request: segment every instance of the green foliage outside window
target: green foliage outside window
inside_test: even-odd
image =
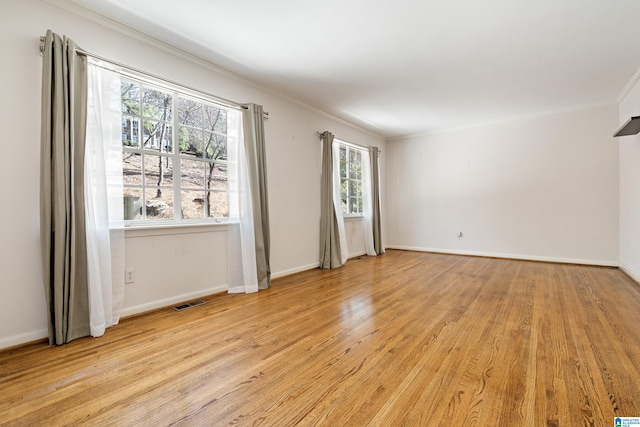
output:
[[[345,145],[341,145],[339,150],[340,154],[340,194],[343,214],[360,214],[363,212],[362,191],[362,155],[361,151],[350,146]]]

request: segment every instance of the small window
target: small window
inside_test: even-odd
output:
[[[363,184],[362,179],[363,175],[362,160],[362,150],[353,147],[349,145],[339,143],[340,163],[340,192],[342,211],[343,215],[361,215],[363,212]]]

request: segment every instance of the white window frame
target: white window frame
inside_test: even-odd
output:
[[[350,143],[336,139],[338,150],[340,157],[338,162],[340,169],[339,173],[340,177],[340,204],[343,210],[343,218],[358,218],[363,217],[364,201],[364,196],[363,167],[362,163],[366,149]],[[360,171],[359,178],[349,176],[351,161],[350,153],[355,153],[360,159]],[[349,212],[352,206],[351,201],[355,197],[359,202],[359,211],[355,212]],[[359,188],[359,195],[353,196],[350,192],[352,182],[355,182]],[[344,148],[345,152],[345,166],[344,168],[345,174],[342,173],[343,169],[342,165],[343,161],[341,153]],[[346,198],[346,207],[343,203],[343,197]],[[343,182],[346,182],[346,184],[343,192]]]
[[[181,154],[179,146],[179,130],[181,126],[178,105],[179,98],[197,102],[205,106],[209,106],[239,115],[238,108],[230,107],[198,93],[192,93],[180,87],[171,85],[159,80],[130,74],[122,77],[122,82],[139,84],[141,94],[144,88],[162,91],[172,95],[172,119],[165,122],[171,127],[171,139],[172,149],[171,153],[152,148],[144,149],[144,120],[159,121],[155,118],[144,117],[141,96],[140,99],[139,114],[122,113],[121,119],[123,123],[128,116],[138,120],[138,148],[122,145],[123,154],[129,152],[138,153],[142,156],[159,155],[171,159],[172,167],[172,185],[161,185],[160,188],[173,191],[173,209],[172,218],[160,219],[146,218],[145,191],[158,189],[158,185],[145,183],[144,162],[141,160],[140,185],[123,184],[124,189],[131,189],[139,191],[142,197],[138,203],[142,218],[125,219],[125,227],[134,228],[141,227],[188,226],[237,222],[237,218],[230,218],[229,213],[229,174],[228,160],[204,160]],[[202,188],[186,188],[181,185],[181,160],[191,160],[227,166],[227,181],[226,190],[207,190],[205,182]],[[225,217],[182,218],[182,190],[189,190],[205,192],[226,192],[227,213]],[[226,138],[227,148],[230,139],[239,140],[240,135],[231,135],[228,128],[227,133],[213,132],[206,131]],[[241,142],[235,140],[235,145]],[[124,129],[122,133],[124,138]]]

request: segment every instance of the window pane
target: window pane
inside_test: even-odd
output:
[[[138,118],[127,116],[123,116],[122,123],[122,140],[123,146],[135,147],[139,147],[139,135],[140,123]]]
[[[203,189],[205,184],[205,162],[192,160],[181,159],[180,166],[181,164],[181,186],[184,188],[194,188]]]
[[[173,183],[173,166],[171,157],[165,156],[153,155],[145,154],[144,167],[145,181],[145,185],[150,186],[171,186]]]
[[[121,85],[122,113],[135,114],[140,114],[140,88],[138,84],[130,82],[122,81]]]
[[[142,178],[141,174],[142,166],[142,157],[140,153],[134,152],[123,152],[122,155],[123,160],[122,164],[123,174],[123,185],[142,185]]]
[[[227,191],[228,187],[228,183],[227,170],[226,164],[208,163],[210,164],[206,164],[206,180],[207,178],[206,187],[207,189]]]
[[[362,188],[361,183],[360,181],[350,180],[348,186],[349,184],[349,196],[354,196],[361,197],[362,195]]]
[[[202,127],[202,113],[203,115],[202,107],[203,107],[201,103],[192,100],[181,98],[179,98],[178,103],[179,120],[181,124],[199,128]]]
[[[142,192],[140,189],[124,188],[123,193],[124,216],[124,220],[137,220],[142,219]]]
[[[346,170],[347,172],[347,163],[346,148],[347,147],[341,146],[339,150],[340,154],[340,175],[343,179],[347,177]]]
[[[218,218],[224,218],[228,217],[228,201],[227,192],[223,191],[212,191],[208,192],[209,196],[210,209],[209,213],[209,217]]]
[[[180,127],[179,131],[179,135],[180,153],[194,156],[195,157],[203,157],[203,137],[202,132],[203,131],[185,127]]]
[[[145,191],[145,206],[147,219],[173,219],[173,192],[171,189],[147,188]]]
[[[347,213],[347,203],[348,193],[347,195],[348,181],[345,179],[341,179],[340,189],[340,193],[342,208],[343,213]]]
[[[182,214],[184,219],[217,218],[228,217],[228,205],[227,192],[217,191],[205,192],[207,191],[183,190],[181,192]]]
[[[362,173],[362,169],[360,164],[356,163],[351,163],[349,166],[349,178],[354,179],[361,179]]]
[[[181,193],[182,215],[183,219],[195,219],[204,218],[205,202],[204,191],[182,190]]]
[[[204,133],[203,147],[203,151],[205,154],[207,159],[218,160],[227,160],[227,150],[226,137],[207,132]]]
[[[164,122],[160,122],[148,120],[144,120],[143,139],[143,145],[144,149],[166,152],[172,152],[172,126],[167,124]]]
[[[362,199],[360,198],[354,197],[350,197],[349,200],[349,213],[361,213],[362,211]]]
[[[158,120],[165,120],[169,121],[172,120],[172,95],[168,93],[153,89],[145,88],[143,91],[142,106],[143,104],[143,116]]]
[[[349,162],[352,163],[357,163],[357,158],[356,160],[357,152],[358,151],[351,149],[349,149]]]
[[[203,127],[207,130],[227,134],[227,115],[225,110],[208,105],[204,107],[204,123]]]

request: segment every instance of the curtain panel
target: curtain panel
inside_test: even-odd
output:
[[[77,47],[72,40],[47,31],[43,54],[40,199],[41,238],[44,284],[48,308],[49,344],[61,345],[83,336],[101,336],[108,327],[118,323],[124,294],[124,236],[123,225],[120,81],[118,73],[108,70],[106,64],[89,63],[86,56],[76,54]]]
[[[227,115],[229,136],[227,143],[229,192],[229,218],[237,218],[239,222],[229,224],[228,231],[228,293],[251,293],[259,291],[256,258],[254,219],[254,213],[249,176],[249,165],[242,135],[242,122],[240,112],[229,111]]]
[[[370,150],[362,150],[362,163],[363,209],[362,213],[363,219],[362,223],[363,227],[363,232],[365,243],[366,254],[369,256],[376,256],[377,254],[375,249],[373,227],[373,200],[372,171],[370,157]]]
[[[238,223],[230,224],[228,230],[228,281],[229,293],[250,293],[269,288],[271,281],[270,258],[270,228],[269,223],[263,106],[248,103],[242,111],[242,117],[237,114],[228,115],[230,134],[228,142],[229,170],[229,217],[238,218]]]
[[[321,134],[322,144],[322,164],[321,187],[321,212],[320,235],[320,268],[327,269],[337,268],[343,266],[339,225],[337,213],[335,205],[334,170],[334,164],[333,147],[334,135],[330,132],[326,131]]]
[[[371,216],[371,224],[373,235],[373,247],[375,254],[383,254],[385,251],[382,239],[381,214],[380,187],[379,164],[379,149],[376,147],[369,147],[371,186],[371,197],[370,195],[372,209]]]
[[[340,260],[342,266],[347,262],[349,253],[348,245],[346,235],[341,194],[340,151],[341,146],[339,140],[335,139],[332,144],[333,168],[333,204],[338,226],[338,239],[340,250]]]
[[[41,243],[45,292],[47,296],[49,343],[59,345],[90,334],[87,280],[88,281],[85,220],[84,213],[84,169],[87,79],[87,57],[75,55],[76,45],[72,40],[47,31],[43,54],[43,73],[42,77],[40,209],[41,225]]]
[[[110,70],[108,64],[90,59],[88,65],[87,134],[85,152],[85,216],[86,222],[90,327],[92,337],[104,335],[105,329],[118,323],[124,298],[124,217],[123,194],[121,100],[121,80],[118,70]]]
[[[247,104],[243,110],[243,124],[244,146],[248,168],[248,175],[250,187],[250,191],[254,214],[253,219],[254,225],[256,264],[259,289],[267,289],[271,283],[270,250],[270,228],[268,204],[268,199],[264,121],[264,113],[262,105]]]

